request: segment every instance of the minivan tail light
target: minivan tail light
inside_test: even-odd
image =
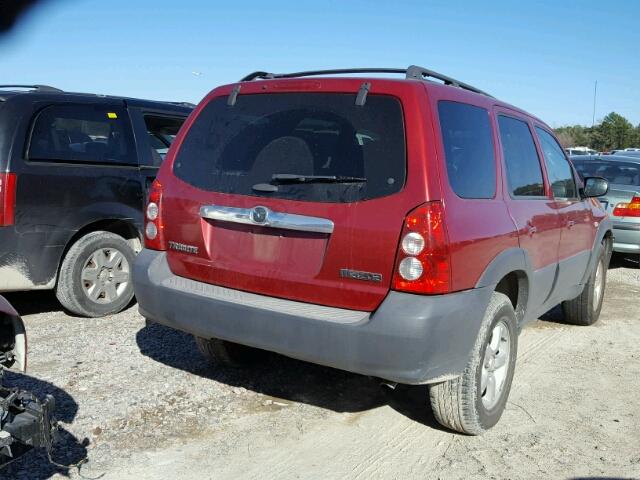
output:
[[[618,203],[615,207],[613,211],[613,215],[619,217],[640,217],[640,197],[636,196],[628,203]]]
[[[162,194],[163,188],[160,182],[156,179],[152,184],[150,189],[149,198],[145,211],[145,226],[144,233],[145,247],[149,249],[162,251],[166,250],[166,244],[164,234],[164,226],[162,214]]]
[[[444,218],[444,210],[441,201],[435,201],[419,206],[408,214],[405,220],[396,259],[392,289],[400,291],[422,294],[440,294],[449,292],[451,283],[451,264],[449,243]]]
[[[17,175],[14,173],[0,173],[0,226],[9,226],[14,225],[15,221],[16,189],[17,185]]]

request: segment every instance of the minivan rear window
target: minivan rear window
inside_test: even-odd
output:
[[[177,177],[198,188],[215,192],[319,202],[352,202],[386,196],[397,192],[404,186],[406,171],[405,133],[401,103],[392,96],[370,94],[362,107],[355,104],[355,94],[321,93],[272,93],[266,94],[238,95],[235,105],[229,106],[226,97],[216,98],[206,105],[187,133],[174,161],[174,172]]]

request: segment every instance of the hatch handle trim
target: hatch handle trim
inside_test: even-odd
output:
[[[207,219],[219,221],[274,228],[299,231],[329,234],[333,233],[334,226],[334,222],[325,218],[278,212],[272,210],[263,206],[256,206],[252,208],[242,208],[214,205],[205,205],[200,208],[200,216]]]

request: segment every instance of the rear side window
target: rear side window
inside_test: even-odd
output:
[[[492,130],[488,111],[482,108],[466,104],[448,101],[440,101],[438,107],[449,180],[451,187],[458,196],[464,198],[494,198],[496,185],[496,172],[492,134]]]
[[[551,134],[536,126],[536,131],[541,145],[549,179],[553,193],[555,198],[573,198],[577,197],[577,190],[571,167],[564,154],[561,148]]]
[[[216,98],[205,107],[189,130],[177,154],[174,166],[176,176],[198,188],[216,192],[320,202],[351,202],[385,196],[399,191],[405,183],[406,169],[405,139],[402,109],[399,100],[391,96],[369,95],[364,106],[355,106],[355,94],[293,93],[239,95],[234,106],[227,106],[227,97]]]
[[[498,119],[501,140],[506,169],[508,184],[510,192],[513,197],[538,197],[545,196],[543,178],[540,163],[532,135],[527,123],[514,118],[500,115]]]
[[[147,114],[143,116],[147,128],[148,138],[148,143],[151,153],[154,166],[160,166],[164,159],[168,150],[185,119],[185,118]]]
[[[33,127],[27,153],[29,160],[87,163],[135,164],[137,160],[127,113],[123,108],[91,105],[53,105],[45,108],[37,114]]]

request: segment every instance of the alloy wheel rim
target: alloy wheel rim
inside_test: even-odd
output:
[[[604,279],[604,275],[603,262],[600,261],[597,268],[594,283],[593,306],[593,310],[597,311],[601,301],[603,292]]]
[[[488,411],[497,405],[502,397],[509,371],[510,364],[511,336],[507,325],[504,320],[499,320],[492,330],[490,340],[486,346],[482,362],[481,371],[480,393],[483,405]]]
[[[130,268],[129,263],[123,253],[117,249],[113,248],[101,248],[92,253],[85,263],[81,271],[81,279],[83,290],[86,296],[92,301],[99,304],[108,304],[113,302],[123,295],[127,288],[130,281]]]

